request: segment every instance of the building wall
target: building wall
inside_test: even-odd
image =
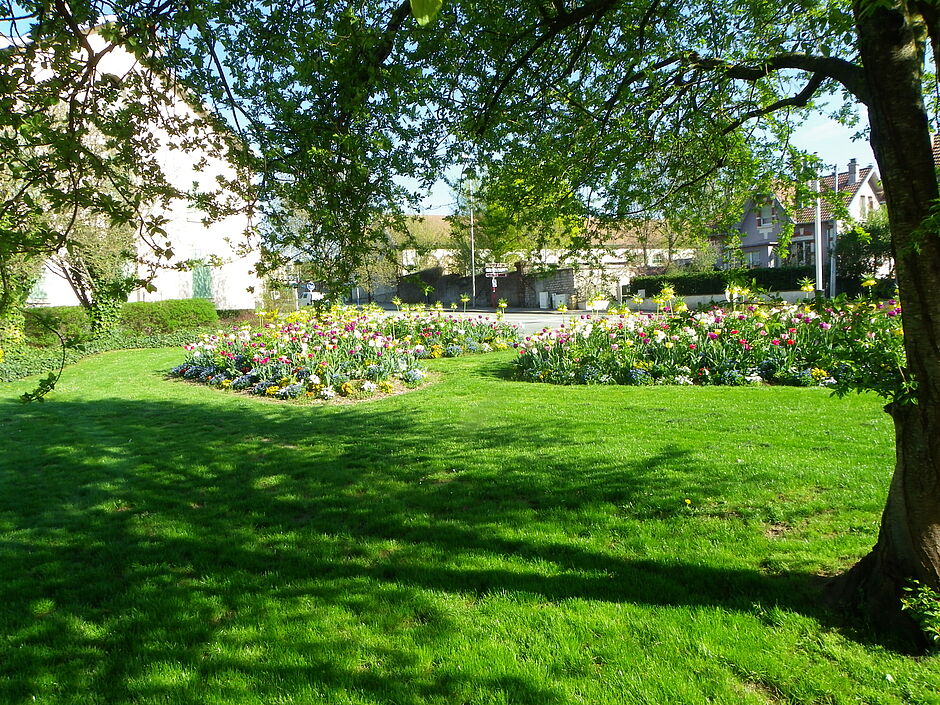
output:
[[[187,200],[177,199],[161,212],[168,221],[164,226],[174,254],[170,261],[162,260],[163,266],[152,281],[157,291],[136,290],[129,298],[134,301],[149,301],[193,297],[194,293],[194,272],[168,268],[195,259],[212,259],[220,264],[211,268],[207,282],[203,271],[196,275],[202,278],[196,288],[204,288],[208,283],[211,297],[218,308],[254,308],[262,290],[261,281],[251,272],[259,254],[253,250],[245,254],[239,250],[249,224],[248,215],[231,216],[203,225],[204,213],[191,207]],[[160,146],[155,156],[170,183],[181,191],[192,191],[194,184],[203,192],[217,188],[219,178],[232,179],[235,175],[233,168],[220,158],[202,150],[185,151],[172,147],[177,140],[155,126],[153,133]],[[31,303],[46,305],[77,305],[78,301],[67,282],[44,268],[42,277],[34,291],[37,295],[31,298]],[[135,70],[136,58],[119,47],[104,56],[99,66],[101,72],[120,76]],[[173,104],[165,109],[176,115],[195,116],[195,111],[176,95]],[[149,248],[142,241],[138,247],[139,256],[147,257]],[[93,33],[89,37],[90,43],[104,46],[103,40]]]

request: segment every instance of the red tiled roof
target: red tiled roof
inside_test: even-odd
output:
[[[839,191],[842,197],[844,204],[848,204],[871,173],[872,167],[859,168],[856,183],[849,185],[849,172],[843,172],[838,174]],[[815,205],[809,207],[796,209],[793,215],[793,224],[810,224],[815,222]],[[833,220],[832,204],[826,200],[821,200],[821,221]],[[832,191],[836,175],[830,175],[822,178],[821,188],[823,192]],[[935,141],[935,155],[938,148]]]

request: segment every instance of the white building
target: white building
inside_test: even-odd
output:
[[[186,298],[210,298],[219,309],[255,309],[262,289],[261,282],[252,270],[258,259],[258,252],[244,246],[250,223],[247,214],[231,215],[205,224],[206,214],[183,199],[176,199],[158,212],[168,221],[163,225],[173,257],[163,260],[151,282],[157,288],[152,292],[139,288],[128,297],[133,301],[149,301]],[[218,177],[233,179],[236,173],[231,165],[208,150],[183,150],[177,146],[179,139],[173,138],[161,127],[155,125],[151,132],[160,144],[154,157],[171,185],[183,192],[199,191],[208,192],[219,189]],[[78,305],[78,300],[68,283],[46,266],[27,303],[35,305]],[[101,57],[97,73],[124,76],[140,68],[137,58],[120,46]],[[198,109],[189,104],[176,91],[172,90],[172,102],[164,111],[185,118],[196,118]],[[93,30],[87,37],[95,50],[106,48],[107,42]],[[152,258],[151,250],[142,240],[138,245],[138,255],[143,259]]]

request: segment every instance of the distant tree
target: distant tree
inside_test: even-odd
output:
[[[496,262],[539,261],[539,250],[572,251],[582,249],[587,243],[583,205],[567,185],[546,182],[537,178],[527,179],[521,174],[508,175],[495,168],[480,179],[474,177],[457,186],[457,212],[448,219],[451,225],[451,246],[455,249],[458,266],[468,273],[470,268],[470,213],[473,212],[473,238],[477,254],[478,272],[485,261]]]
[[[880,273],[885,267],[889,268],[888,272],[880,276],[893,277],[893,258],[890,227],[887,209],[881,208],[874,211],[863,224],[854,226],[839,235],[836,248],[837,279],[840,290],[851,296],[855,296],[862,292],[861,282],[864,277]]]
[[[121,309],[134,289],[148,285],[148,277],[138,277],[137,247],[139,240],[136,228],[130,223],[115,225],[99,214],[92,214],[82,208],[76,212],[70,225],[67,243],[44,261],[44,267],[67,282],[81,305],[88,313],[94,334],[106,333],[117,325]]]

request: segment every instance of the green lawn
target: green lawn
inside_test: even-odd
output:
[[[858,623],[824,609],[819,576],[837,573],[864,554],[873,542],[892,462],[891,425],[875,397],[830,398],[825,390],[788,388],[558,387],[506,381],[508,354],[438,361],[439,382],[409,394],[352,405],[301,405],[271,402],[162,378],[182,356],[176,350],[107,353],[70,367],[49,403],[24,406],[15,401],[29,382],[0,386],[0,703],[239,703],[474,703],[940,703],[940,657],[915,659],[878,642]]]

